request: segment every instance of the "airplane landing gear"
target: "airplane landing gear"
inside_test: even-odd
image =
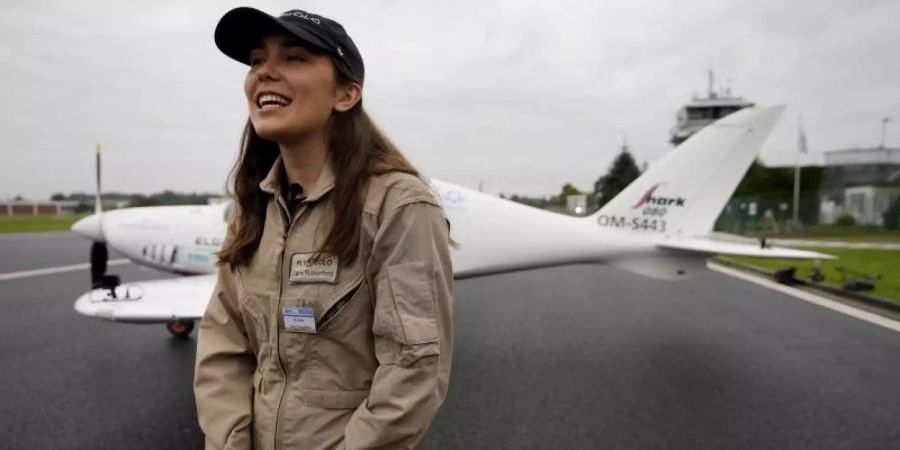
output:
[[[184,322],[178,321],[174,321],[166,323],[166,328],[174,337],[179,338],[187,338],[190,334],[194,327],[194,321],[188,321]]]

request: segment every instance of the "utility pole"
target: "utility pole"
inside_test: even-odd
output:
[[[886,130],[887,124],[891,121],[891,117],[885,117],[881,119],[882,124],[881,131],[881,142],[880,147],[883,151],[886,147]]]

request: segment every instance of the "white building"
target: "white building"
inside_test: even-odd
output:
[[[566,210],[569,214],[578,215],[584,215],[587,210],[587,194],[578,194],[576,195],[570,195],[566,197]]]
[[[844,190],[844,195],[845,203],[842,211],[853,216],[857,224],[867,224],[880,226],[884,224],[883,215],[888,209],[891,203],[900,196],[900,186],[884,186],[871,185],[867,186],[859,186],[849,187]]]

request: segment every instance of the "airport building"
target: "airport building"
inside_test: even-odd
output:
[[[842,216],[851,216],[856,224],[882,226],[884,222],[884,214],[890,206],[900,195],[900,148],[874,147],[870,148],[853,148],[833,150],[824,152],[822,181],[818,193],[818,224],[834,224]],[[774,166],[778,167],[794,167],[792,166]]]
[[[831,224],[844,215],[853,216],[855,223],[881,226],[884,222],[883,216],[892,202],[900,196],[900,148],[882,147],[841,149],[824,152],[824,171],[819,193],[819,223]],[[750,101],[732,94],[729,88],[720,93],[714,89],[714,78],[711,70],[708,75],[708,91],[705,97],[695,96],[678,111],[676,121],[671,131],[670,142],[676,146],[697,132],[719,119],[737,111],[755,105]],[[787,209],[791,199],[787,198],[782,206]]]
[[[55,215],[69,213],[73,212],[78,205],[78,201],[41,201],[19,200],[10,200],[0,202],[0,216],[44,215]]]
[[[685,141],[692,135],[721,118],[745,108],[754,106],[754,103],[743,98],[732,94],[730,88],[726,88],[723,92],[717,92],[714,87],[714,78],[713,71],[708,71],[708,89],[706,97],[701,97],[695,94],[692,100],[683,106],[676,114],[676,123],[673,127],[670,134],[670,143],[676,146]]]
[[[49,200],[45,201],[39,200],[0,200],[0,216],[46,215],[50,215],[69,214],[85,210],[85,202],[77,200],[61,200],[57,201]],[[128,200],[116,199],[104,199],[102,208],[106,210],[124,208],[129,204]],[[89,203],[88,209],[93,211],[93,203]]]
[[[883,215],[893,201],[900,197],[900,148],[874,147],[876,148],[854,148],[830,151],[824,154],[824,174],[821,188],[820,223],[833,223],[842,215],[851,215],[857,224],[883,225]]]

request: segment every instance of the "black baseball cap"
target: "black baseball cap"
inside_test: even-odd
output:
[[[249,65],[250,52],[266,34],[274,32],[283,32],[295,37],[301,42],[333,56],[337,69],[353,80],[362,84],[364,79],[364,66],[362,58],[356,46],[343,27],[334,20],[298,9],[290,10],[276,17],[254,8],[246,7],[239,7],[229,11],[219,20],[214,33],[215,43],[220,50],[234,60]]]

